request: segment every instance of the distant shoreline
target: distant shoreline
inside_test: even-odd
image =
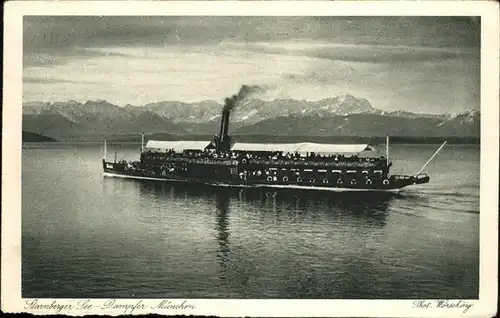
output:
[[[59,141],[55,139],[50,137],[35,133],[26,131],[22,131],[22,141],[25,142],[33,143],[34,142],[56,142]]]

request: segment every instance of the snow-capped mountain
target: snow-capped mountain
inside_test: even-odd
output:
[[[235,133],[248,134],[269,134],[273,135],[292,134],[313,135],[347,135],[370,136],[388,135],[397,136],[466,136],[475,137],[479,136],[480,114],[476,109],[456,114],[420,114],[403,111],[383,111],[372,107],[368,100],[348,95],[343,95],[317,101],[311,101],[287,99],[279,99],[268,101],[251,99],[237,106],[231,113],[231,131]],[[214,134],[218,132],[222,104],[212,100],[193,103],[165,101],[139,106],[128,105],[121,107],[102,100],[82,102],[73,101],[49,103],[39,102],[28,102],[23,105],[23,130],[41,134],[60,139],[69,134],[135,134],[143,131],[147,133],[200,134]]]

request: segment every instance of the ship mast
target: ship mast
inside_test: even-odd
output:
[[[107,154],[107,141],[108,140],[104,139],[104,150],[103,159],[106,160]]]
[[[142,132],[141,135],[141,153],[143,152],[144,148],[144,132]]]
[[[389,163],[389,136],[386,136],[386,164],[388,167]]]

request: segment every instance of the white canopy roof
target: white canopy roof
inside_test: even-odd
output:
[[[294,152],[304,153],[308,152],[323,153],[358,153],[366,151],[372,151],[375,149],[368,144],[324,144],[303,142],[305,143],[277,143],[273,144],[265,143],[235,143],[231,149],[235,151],[246,151],[285,152],[293,153]]]
[[[175,150],[177,152],[185,150],[203,150],[212,142],[208,141],[163,141],[149,140],[146,145],[145,149],[154,149],[158,151],[163,151],[171,149]]]

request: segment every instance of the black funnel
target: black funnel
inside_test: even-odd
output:
[[[229,150],[230,146],[230,138],[228,134],[230,111],[226,109],[224,109],[222,113],[221,124],[220,132],[219,137],[220,141],[219,150],[224,151],[225,151]]]

